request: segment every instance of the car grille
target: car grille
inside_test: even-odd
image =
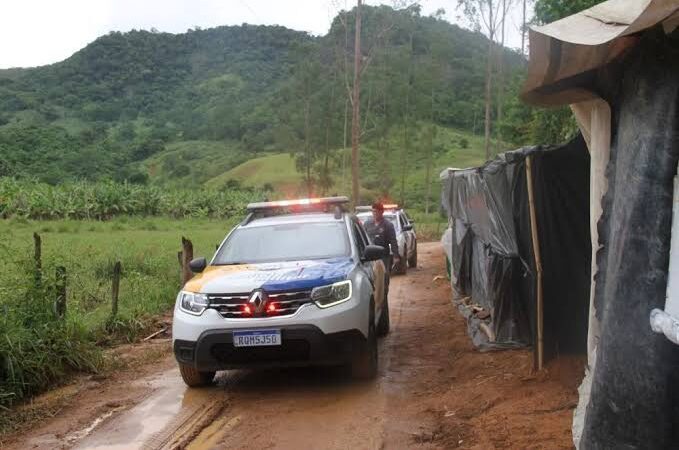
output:
[[[305,291],[296,291],[274,292],[266,293],[266,304],[263,312],[248,314],[243,309],[248,303],[251,293],[227,294],[208,294],[210,307],[216,310],[225,318],[234,318],[271,317],[288,316],[297,312],[302,305],[312,302],[310,289]],[[275,305],[275,310],[269,310],[269,304]]]

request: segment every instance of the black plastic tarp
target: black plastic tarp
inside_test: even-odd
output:
[[[603,214],[599,224],[599,246],[594,304],[601,327],[589,402],[580,448],[679,449],[679,349],[662,335],[653,333],[648,322],[651,309],[664,307],[668,272],[673,201],[673,181],[679,160],[679,31],[667,37],[661,28],[646,33],[635,48],[618,67],[612,67],[612,75],[601,80],[611,93],[606,95],[613,111],[611,158],[607,169],[608,189],[602,204]]]
[[[481,349],[531,345],[534,340],[536,325],[536,273],[531,235],[529,206],[525,164],[526,156],[531,156],[539,241],[542,251],[544,306],[544,344],[546,357],[561,352],[585,352],[591,266],[591,249],[589,229],[589,154],[581,137],[559,148],[529,147],[502,154],[482,167],[450,172],[443,184],[443,209],[449,212],[452,227],[451,278],[456,304],[468,321],[469,333],[475,345]]]

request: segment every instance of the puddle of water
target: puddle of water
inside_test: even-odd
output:
[[[115,408],[96,418],[90,425],[83,429],[78,431],[73,432],[66,436],[65,439],[68,444],[72,444],[84,438],[90,434],[97,426],[110,417],[116,412],[122,409],[122,407],[118,407],[120,408]]]
[[[77,444],[76,449],[114,450],[123,449],[128,450],[139,449],[155,434],[161,431],[182,409],[184,394],[187,390],[176,370],[171,370],[154,380],[152,386],[158,388],[148,398],[118,417],[106,422],[93,433],[88,435]]]

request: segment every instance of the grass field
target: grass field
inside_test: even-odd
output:
[[[185,236],[194,242],[194,256],[209,256],[236,221],[117,218],[108,222],[78,221],[28,221],[15,219],[0,221],[0,313],[0,359],[0,406],[12,404],[61,380],[65,374],[74,371],[97,371],[102,366],[100,347],[123,341],[131,341],[144,334],[153,323],[153,316],[171,309],[180,285],[177,253],[181,248],[181,237]],[[56,266],[65,266],[67,273],[67,311],[65,320],[58,319],[53,311]],[[111,318],[111,283],[113,267],[116,261],[122,262],[119,311],[115,318]],[[36,286],[33,260],[33,232],[40,233],[42,240],[42,281]]]
[[[144,162],[152,182],[159,182],[180,187],[201,187],[205,182],[226,172],[245,161],[252,156],[243,152],[241,143],[230,141],[203,141],[198,140],[169,143],[165,151],[151,157]]]
[[[362,145],[361,155],[362,199],[367,200],[383,196],[380,192],[386,177],[390,186],[388,196],[393,200],[402,201],[412,209],[423,211],[427,188],[426,181],[426,151],[428,147],[428,131],[424,125],[418,125],[411,130],[411,150],[408,157],[403,156],[403,141],[402,130],[395,130],[386,141],[389,147],[386,168],[384,162],[384,152],[375,141],[369,141]],[[294,158],[287,153],[268,155],[249,160],[207,181],[204,186],[211,188],[219,188],[231,180],[239,181],[240,185],[262,189],[269,184],[274,190],[272,196],[276,198],[305,195],[302,175],[296,170]],[[431,175],[432,185],[432,194],[431,201],[434,212],[437,208],[440,191],[439,172],[448,167],[464,168],[480,165],[485,161],[483,137],[458,130],[438,127],[434,143],[434,162]],[[349,195],[351,191],[350,162],[350,149],[334,151],[330,165],[333,170],[334,185],[327,194]],[[404,191],[401,196],[402,161],[406,161]]]
[[[263,188],[266,184],[270,184],[278,193],[295,194],[301,185],[301,175],[296,171],[294,158],[289,153],[282,153],[280,154],[273,154],[249,160],[224,173],[207,181],[206,186],[210,188],[217,188],[225,184],[230,180],[238,181],[243,186],[250,187]]]

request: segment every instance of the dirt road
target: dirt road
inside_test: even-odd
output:
[[[105,380],[89,380],[55,417],[8,441],[9,448],[148,449],[173,448],[203,449],[216,448],[241,449],[372,449],[497,448],[536,449],[571,448],[570,424],[576,400],[577,361],[561,360],[536,376],[530,375],[530,354],[526,351],[479,353],[472,348],[465,330],[465,324],[450,304],[450,291],[445,278],[434,278],[444,274],[443,256],[439,244],[420,244],[420,267],[406,276],[393,278],[390,299],[392,332],[380,342],[380,372],[376,382],[356,383],[334,369],[304,369],[265,371],[236,371],[219,373],[217,385],[208,389],[186,390],[169,352],[169,342],[159,343],[168,353],[153,364],[121,373]]]

